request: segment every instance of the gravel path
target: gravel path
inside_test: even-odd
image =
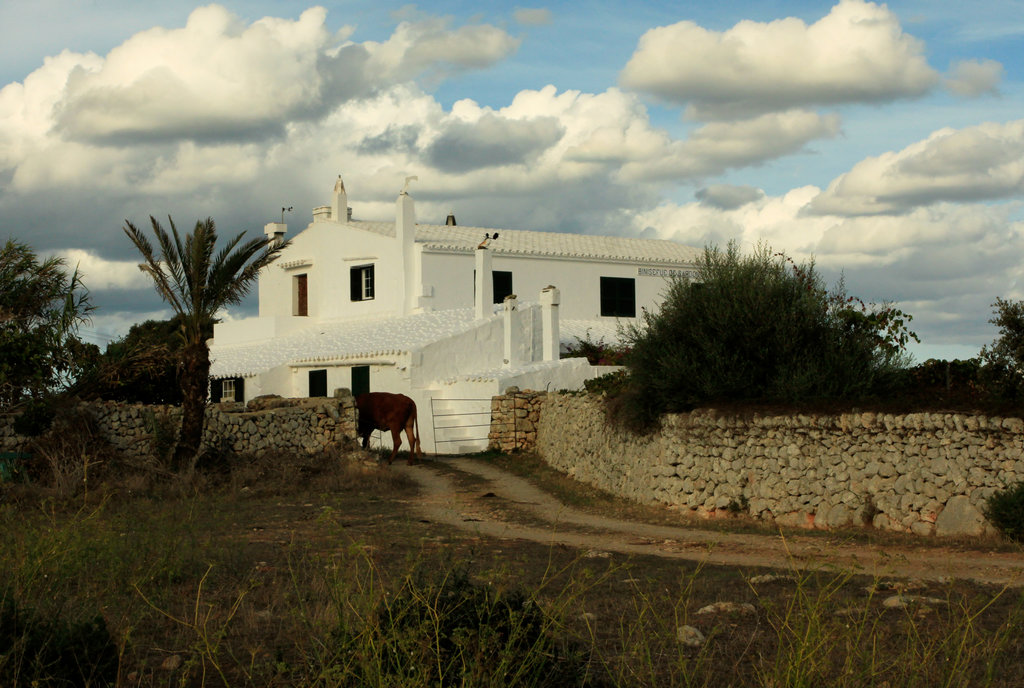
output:
[[[444,461],[445,466],[476,478],[473,488],[460,487],[447,471],[427,464],[391,466],[416,481],[421,490],[413,506],[420,517],[481,535],[501,539],[523,539],[543,543],[564,545],[594,552],[612,552],[649,555],[734,566],[761,566],[785,569],[835,567],[877,577],[901,577],[931,580],[953,578],[1024,587],[1024,554],[942,547],[882,546],[844,543],[832,537],[795,534],[755,535],[676,527],[621,520],[587,513],[572,508],[523,479],[478,459],[458,458]],[[520,522],[496,512],[501,503],[529,516]]]

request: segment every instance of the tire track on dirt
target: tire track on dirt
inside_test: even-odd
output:
[[[446,466],[484,480],[486,487],[462,488],[442,471],[428,465],[396,465],[391,468],[407,475],[420,486],[420,493],[412,506],[421,517],[482,536],[503,539],[523,539],[546,544],[566,546],[593,551],[656,556],[722,565],[804,570],[830,567],[872,576],[928,579],[961,578],[979,582],[1024,587],[1024,554],[977,551],[962,552],[950,548],[922,547],[887,547],[839,543],[819,537],[743,534],[659,525],[616,519],[582,512],[563,503],[522,478],[479,460],[461,458],[444,462]],[[496,517],[478,498],[489,492],[527,511],[547,525],[529,525]]]

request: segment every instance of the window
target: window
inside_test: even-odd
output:
[[[508,271],[492,271],[492,279],[493,303],[498,304],[502,303],[506,297],[514,293],[513,289],[512,272]],[[474,268],[473,275],[473,286],[474,300],[476,291],[476,272]]]
[[[370,393],[370,370],[369,366],[353,366],[351,369],[351,389],[353,396],[357,397],[361,394]]]
[[[493,293],[493,301],[495,304],[502,303],[506,297],[514,293],[513,291],[512,274],[510,271],[492,271]]]
[[[600,277],[600,302],[601,316],[616,317],[636,317],[635,292],[635,280],[631,278]]]
[[[210,379],[210,398],[212,403],[244,401],[244,379],[240,377],[236,378],[216,379]]]
[[[327,369],[321,369],[319,370],[310,370],[308,376],[309,388],[308,397],[327,397]]]
[[[350,293],[352,301],[361,301],[374,299],[374,267],[373,264],[354,267],[350,269]]]
[[[293,276],[293,316],[308,316],[308,280],[306,274]]]

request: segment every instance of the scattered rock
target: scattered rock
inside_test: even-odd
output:
[[[762,575],[754,576],[749,579],[748,583],[755,585],[763,584],[780,581],[791,581],[795,580],[792,575],[784,574],[764,574]]]
[[[717,602],[701,608],[696,612],[698,615],[709,614],[722,614],[726,613],[749,614],[756,613],[756,609],[753,604],[747,603],[725,602]]]
[[[882,607],[894,609],[907,607],[912,601],[910,597],[902,594],[896,594],[898,595],[891,596],[882,601]]]
[[[956,536],[961,535],[976,536],[984,534],[986,522],[980,511],[970,503],[969,497],[962,495],[958,495],[949,499],[937,518],[935,524],[935,535],[940,536]]]
[[[704,635],[699,629],[689,625],[684,625],[677,628],[677,638],[679,642],[686,646],[695,648],[700,647],[707,641]]]
[[[940,598],[929,597],[920,595],[908,595],[901,593],[883,600],[882,605],[887,608],[905,608],[911,604],[924,605],[936,605],[947,604],[947,600]]]
[[[159,668],[163,671],[174,671],[180,668],[183,662],[181,655],[173,654],[164,659]]]
[[[584,555],[585,558],[609,558],[611,555],[611,553],[607,551],[595,550],[588,550]]]

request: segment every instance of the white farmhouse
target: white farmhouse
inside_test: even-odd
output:
[[[341,177],[337,178],[330,205],[313,209],[313,221],[259,277],[259,317],[216,324],[211,344],[211,399],[244,401],[271,392],[286,397],[325,396],[336,390],[401,392],[416,400],[424,449],[442,452],[476,451],[485,447],[491,397],[511,386],[535,389],[580,389],[584,381],[608,371],[579,358],[562,359],[559,354],[582,337],[615,342],[620,325],[635,322],[642,310],[658,306],[670,276],[691,273],[699,250],[670,241],[458,226],[451,214],[443,225],[418,224],[407,183],[397,198],[395,221],[354,220]],[[288,229],[284,223],[269,223],[264,230],[268,236],[284,239]]]

